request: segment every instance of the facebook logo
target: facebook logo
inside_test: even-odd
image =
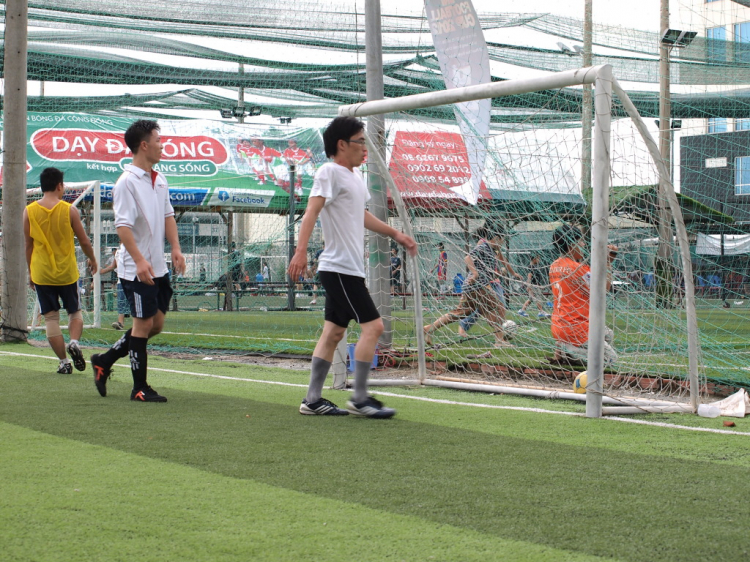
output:
[[[218,196],[219,200],[223,202],[228,200],[229,198],[229,194],[225,191],[219,191],[219,192]]]

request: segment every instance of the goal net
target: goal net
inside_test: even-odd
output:
[[[388,203],[394,226],[413,233],[421,249],[416,260],[396,251],[394,265],[406,264],[391,283],[392,363],[423,357],[419,380],[425,384],[575,398],[573,383],[582,371],[588,372],[587,414],[600,415],[601,405],[629,403],[637,398],[662,408],[695,409],[700,393],[706,391],[706,375],[721,377],[722,362],[701,366],[699,383],[699,349],[687,233],[668,171],[644,122],[606,67],[593,67],[537,79],[504,82],[341,107],[339,115],[387,115],[386,154],[379,154],[370,137],[369,174],[377,173],[388,192]],[[580,127],[552,128],[544,127],[544,108],[524,122],[503,125],[503,97],[536,92],[550,104],[595,81],[596,120],[591,161],[593,190],[581,190],[583,143]],[[583,232],[582,256],[572,276],[584,279],[587,286],[580,288],[585,306],[551,285],[550,266],[563,256],[554,234],[565,223]],[[466,131],[429,119],[429,108],[489,97],[494,99],[490,135],[467,142]],[[487,225],[500,225],[503,232],[491,280],[474,271],[485,257],[481,248]],[[553,335],[550,316],[560,314],[560,323],[589,322],[588,342]],[[466,148],[479,145],[487,151],[480,184],[471,194],[474,156]],[[618,249],[612,261],[608,244]],[[611,119],[613,105],[620,119]]]

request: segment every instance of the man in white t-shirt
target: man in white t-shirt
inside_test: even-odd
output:
[[[385,327],[365,284],[364,257],[364,228],[389,237],[406,248],[410,255],[416,256],[417,246],[414,240],[379,220],[366,210],[365,206],[370,196],[359,168],[366,156],[364,124],[353,117],[338,117],[331,122],[323,135],[326,155],[334,161],[325,164],[317,171],[304,216],[300,227],[299,242],[288,270],[290,277],[296,280],[307,267],[307,245],[316,222],[320,217],[326,248],[319,257],[318,274],[326,296],[324,328],[313,354],[308,392],[299,409],[301,414],[316,415],[344,415],[349,414],[374,418],[391,418],[396,412],[367,393],[367,381],[377,342]],[[360,324],[361,336],[356,346],[353,393],[345,411],[322,397],[322,390],[331,365],[336,347],[341,340],[351,319]]]
[[[161,160],[162,148],[159,126],[155,121],[140,120],[133,123],[124,134],[124,141],[133,154],[132,164],[124,165],[124,171],[113,188],[113,207],[117,232],[122,244],[118,257],[117,272],[133,318],[133,327],[105,353],[92,355],[91,362],[94,368],[95,385],[101,396],[106,396],[106,382],[111,372],[111,367],[118,359],[129,355],[134,384],[130,400],[148,402],[167,402],[166,398],[155,391],[147,384],[147,341],[162,330],[172,294],[167,264],[164,256],[165,236],[171,246],[171,262],[176,273],[184,273],[185,261],[180,248],[174,211],[170,202],[167,182],[164,176],[152,168]]]

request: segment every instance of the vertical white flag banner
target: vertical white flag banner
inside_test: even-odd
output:
[[[448,89],[488,83],[491,81],[488,51],[476,12],[470,0],[425,0],[426,11],[438,60]],[[489,132],[491,99],[455,104],[454,109],[468,155],[471,171],[471,180],[465,184],[449,188],[472,204],[477,204],[486,158],[486,140]]]

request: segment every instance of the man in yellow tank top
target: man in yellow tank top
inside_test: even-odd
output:
[[[57,372],[61,374],[72,374],[72,367],[66,355],[66,348],[59,321],[60,299],[68,314],[68,328],[70,339],[67,350],[79,372],[85,370],[86,364],[78,343],[84,325],[80,307],[78,285],[79,274],[75,251],[74,236],[78,239],[81,249],[88,258],[88,265],[93,275],[97,270],[97,262],[92,245],[83,227],[78,210],[70,204],[62,200],[64,192],[63,172],[55,168],[45,168],[40,175],[40,182],[43,195],[41,199],[30,204],[25,208],[23,217],[27,263],[30,275],[30,286],[36,290],[42,314],[45,319],[47,338],[60,361]]]

